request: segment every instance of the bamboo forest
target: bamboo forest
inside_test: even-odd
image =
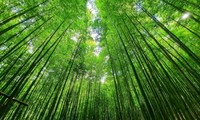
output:
[[[200,120],[200,0],[0,0],[0,120]]]

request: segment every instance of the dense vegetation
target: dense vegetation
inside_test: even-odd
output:
[[[200,53],[200,6],[198,0],[93,0],[0,0],[0,110],[0,119],[11,120],[38,120],[42,119],[63,120],[133,120],[142,120],[140,119],[155,120],[167,119],[188,120],[200,119]],[[94,7],[98,7],[96,15],[94,12]],[[93,5],[91,10],[88,6],[88,4]]]

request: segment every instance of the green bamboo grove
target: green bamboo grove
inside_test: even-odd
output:
[[[200,119],[200,28],[200,7],[199,0],[0,0],[0,120],[196,120]]]

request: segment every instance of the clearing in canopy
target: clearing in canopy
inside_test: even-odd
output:
[[[0,120],[199,120],[200,118],[200,0],[0,0]]]

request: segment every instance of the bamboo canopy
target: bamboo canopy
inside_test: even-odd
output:
[[[196,120],[200,119],[200,30],[200,9],[199,0],[89,0],[0,0],[0,119],[5,120],[111,120]]]

